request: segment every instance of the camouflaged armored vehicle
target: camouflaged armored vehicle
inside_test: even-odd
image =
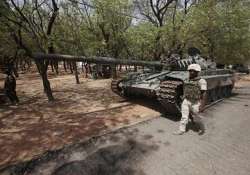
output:
[[[99,64],[122,65],[132,65],[154,67],[154,71],[150,71],[139,73],[129,73],[126,77],[119,79],[114,79],[111,83],[111,88],[113,92],[123,97],[137,96],[138,95],[157,99],[164,107],[167,113],[180,114],[180,106],[182,101],[183,89],[183,83],[188,77],[188,73],[187,69],[188,65],[195,63],[199,64],[202,68],[201,77],[207,81],[208,86],[207,105],[222,98],[230,96],[234,85],[234,75],[230,70],[222,69],[216,69],[215,63],[206,61],[200,57],[198,51],[189,51],[189,57],[185,59],[180,59],[175,57],[172,59],[168,59],[164,62],[146,61],[122,59],[103,57],[91,57],[77,56],[53,54],[48,54],[38,53],[34,54],[34,59],[43,59],[64,60],[79,61]],[[163,68],[162,71],[157,72],[157,68]]]
[[[104,78],[110,78],[112,73],[111,70],[111,65],[107,64],[93,64],[91,65],[92,71],[92,75],[93,79]]]
[[[181,59],[176,59],[164,64],[167,65],[171,65],[167,67],[170,70],[164,70],[160,72],[132,73],[129,74],[125,77],[120,79],[116,79],[112,81],[111,86],[112,91],[122,97],[141,96],[153,98],[159,101],[164,108],[167,113],[176,115],[180,114],[180,106],[182,101],[183,91],[183,84],[186,79],[188,79],[189,74],[187,70],[188,65],[195,63],[200,64],[202,69],[200,76],[207,81],[208,91],[207,100],[207,104],[209,104],[225,97],[229,97],[231,95],[234,84],[234,78],[233,74],[230,70],[220,69],[216,69],[215,63],[210,63],[206,61],[198,55],[194,56],[189,56],[189,58],[180,60]]]

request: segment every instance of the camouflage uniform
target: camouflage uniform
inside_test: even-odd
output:
[[[190,113],[191,113],[194,118],[194,119],[198,120],[200,119],[199,112],[200,102],[201,96],[201,92],[202,90],[205,91],[207,90],[207,84],[206,80],[199,78],[197,78],[193,80],[189,80],[185,82],[184,83],[184,100],[181,107],[182,118],[181,119],[179,131],[184,132],[186,131],[186,125],[188,124]]]
[[[19,100],[16,94],[16,81],[14,76],[10,74],[8,75],[7,76],[5,80],[4,88],[6,95],[10,100],[13,103],[18,103],[19,101]]]

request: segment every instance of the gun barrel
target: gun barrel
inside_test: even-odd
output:
[[[68,55],[54,54],[50,54],[36,53],[32,56],[37,60],[48,60],[67,61],[86,62],[91,63],[108,64],[119,65],[117,64],[126,65],[144,66],[161,67],[162,67],[162,64],[160,62],[156,61],[145,61],[137,60],[119,59],[107,57],[95,57],[77,56]]]

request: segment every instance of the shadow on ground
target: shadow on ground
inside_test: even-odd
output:
[[[129,99],[130,102],[134,104],[138,104],[145,107],[149,108],[160,113],[162,117],[166,118],[172,121],[175,121],[176,122],[180,120],[180,116],[176,115],[171,115],[167,113],[166,109],[164,109],[164,107],[156,100],[158,99],[153,98],[139,97],[137,98],[133,98]]]
[[[0,174],[7,172],[12,175],[81,175],[144,175],[145,173],[137,166],[143,158],[153,151],[159,150],[159,146],[151,140],[153,136],[145,138],[143,142],[139,141],[137,137],[139,131],[136,129],[132,130],[126,129],[120,129],[119,131],[103,136],[91,139],[87,142],[71,145],[60,150],[51,152],[48,152],[41,157],[28,162],[6,168],[5,171],[0,172]],[[151,142],[145,141],[145,139]]]
[[[144,175],[145,173],[141,170],[135,167],[135,164],[141,159],[142,155],[146,154],[152,147],[139,143],[133,140],[129,140],[122,145],[109,146],[101,149],[89,156],[84,160],[80,161],[76,161],[70,162],[60,167],[54,171],[53,175],[67,175],[71,174],[78,175],[136,175]]]

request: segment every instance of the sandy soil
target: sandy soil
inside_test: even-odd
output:
[[[50,74],[50,80],[56,102],[48,103],[46,96],[43,92],[41,79],[35,72],[30,74],[21,74],[17,81],[17,92],[21,102],[19,106],[14,106],[4,105],[0,106],[0,169],[10,165],[16,164],[38,158],[48,151],[57,150],[74,143],[79,143],[88,140],[92,137],[104,134],[122,127],[128,126],[157,117],[161,114],[158,111],[158,104],[155,102],[144,103],[138,102],[128,102],[114,94],[110,89],[110,79],[102,80],[95,80],[80,78],[81,84],[77,85],[73,75],[65,75],[57,76]],[[250,76],[237,76],[238,81],[236,85],[236,89],[241,88],[250,83]],[[3,79],[0,78],[0,87],[3,86]]]
[[[236,76],[237,82],[235,87],[238,88],[244,87],[249,85],[250,81],[250,75],[246,75],[242,74],[244,75],[239,76],[241,75]]]
[[[250,119],[249,115],[250,111],[250,85],[249,76],[242,76],[237,84],[232,97],[225,99],[219,103],[211,107],[202,114],[206,130],[203,135],[198,134],[197,125],[189,123],[188,130],[184,135],[178,136],[171,134],[178,129],[179,121],[173,120],[168,116],[155,118],[151,120],[98,137],[93,138],[87,142],[72,145],[56,152],[51,152],[34,161],[29,162],[23,166],[16,166],[5,171],[2,175],[185,175],[249,175],[250,169],[250,165],[249,161],[250,157],[250,141],[249,137],[250,131]]]
[[[159,112],[144,106],[128,102],[114,94],[110,89],[110,79],[102,80],[95,80],[80,78],[81,84],[77,85],[73,75],[54,76],[50,75],[50,80],[56,102],[48,103],[46,96],[43,92],[41,80],[37,74],[33,73],[31,74],[21,74],[17,81],[17,92],[21,103],[17,106],[4,105],[0,106],[0,169],[10,165],[30,160],[40,156],[49,150],[57,150],[67,145],[87,140],[91,137],[103,134],[122,127],[127,126],[159,116]],[[0,80],[0,86],[3,86],[3,81]]]

